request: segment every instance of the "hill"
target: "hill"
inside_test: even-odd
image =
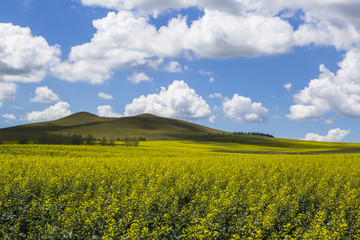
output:
[[[205,148],[211,151],[234,153],[284,153],[288,154],[311,153],[339,153],[360,152],[360,144],[354,143],[337,143],[319,142],[296,140],[265,137],[242,135],[235,135],[231,133],[180,120],[160,117],[150,114],[142,114],[132,117],[112,118],[102,117],[86,112],[79,112],[58,120],[23,125],[7,128],[0,129],[0,141],[17,141],[23,138],[31,139],[38,139],[45,135],[52,134],[80,134],[84,137],[89,134],[98,139],[104,137],[108,139],[123,139],[127,137],[140,137],[150,140],[182,140],[175,143],[169,141],[161,144],[166,144],[168,148],[175,147],[189,150],[190,148],[197,149]],[[154,142],[148,146],[159,144]]]
[[[206,136],[210,134],[221,134],[226,132],[214,129],[188,122],[175,119],[159,117],[151,114],[143,114],[132,117],[112,118],[102,117],[86,112],[79,112],[58,120],[45,122],[22,125],[8,128],[0,129],[0,141],[13,141],[18,140],[23,137],[30,139],[39,137],[45,134],[81,134],[84,136],[91,134],[96,138],[100,138],[104,137],[117,139],[127,137],[143,137],[150,140],[171,140],[192,138],[196,136]]]

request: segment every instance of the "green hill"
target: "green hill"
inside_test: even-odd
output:
[[[319,142],[296,140],[265,137],[242,135],[235,135],[231,133],[214,129],[188,122],[175,119],[159,117],[151,114],[143,114],[131,117],[114,118],[100,117],[90,113],[84,112],[80,112],[58,120],[45,122],[22,125],[13,127],[0,129],[0,141],[17,141],[25,138],[29,140],[38,139],[45,135],[54,134],[80,134],[84,137],[91,133],[94,138],[100,139],[104,137],[108,139],[123,139],[127,137],[140,137],[150,140],[180,140],[175,145],[184,147],[207,148],[212,151],[235,153],[285,153],[289,154],[308,153],[360,152],[360,144],[354,143],[339,143]],[[166,143],[171,148],[171,142]]]
[[[171,140],[191,138],[197,136],[206,136],[210,134],[221,134],[225,132],[184,121],[168,118],[164,118],[149,114],[143,114],[132,117],[112,118],[100,117],[90,113],[84,112],[79,112],[61,119],[53,121],[29,124],[7,128],[0,129],[0,141],[14,141],[24,137],[31,139],[39,137],[45,134],[81,134],[84,136],[91,134],[96,138],[100,138],[104,137],[108,138],[141,137],[151,140]]]

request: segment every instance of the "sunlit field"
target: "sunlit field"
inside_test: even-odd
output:
[[[114,147],[100,146],[4,145],[0,145],[0,239],[264,239],[268,238],[309,239],[360,239],[360,154],[319,154],[315,155],[251,154],[219,152],[219,145],[196,144],[188,142],[142,142],[139,147],[127,147],[120,145]],[[242,146],[226,145],[236,151]]]

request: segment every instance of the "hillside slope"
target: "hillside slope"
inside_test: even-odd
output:
[[[61,119],[53,121],[29,124],[7,128],[0,129],[0,141],[5,141],[18,140],[22,137],[26,137],[29,139],[35,138],[46,134],[81,134],[84,136],[91,134],[96,138],[123,138],[128,136],[133,137],[144,137],[151,140],[170,140],[191,138],[197,136],[206,136],[210,134],[221,134],[225,132],[188,122],[169,118],[164,118],[149,114],[143,114],[132,117],[112,118],[100,117],[90,113],[84,112],[79,112]]]
[[[159,143],[153,142],[146,144],[150,146],[160,144],[165,144],[169,148],[174,147],[188,150],[191,149],[206,149],[217,152],[238,153],[284,153],[288,154],[321,153],[341,153],[360,152],[360,144],[356,143],[339,143],[319,142],[274,138],[243,135],[235,135],[231,133],[214,129],[188,122],[175,119],[159,117],[151,114],[143,114],[132,117],[112,118],[100,117],[90,113],[84,112],[79,112],[58,120],[45,122],[22,125],[13,127],[0,129],[0,141],[18,141],[25,137],[29,140],[42,138],[41,136],[49,134],[80,134],[84,137],[90,134],[99,139],[103,137],[117,139],[123,139],[126,137],[142,137],[148,140],[182,140],[180,141],[168,141]]]

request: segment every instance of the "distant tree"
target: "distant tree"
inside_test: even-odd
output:
[[[148,140],[144,137],[142,136],[138,138],[140,142],[141,141],[146,141]]]
[[[140,142],[139,138],[134,137],[130,138],[131,137],[127,137],[124,139],[125,145],[126,146],[132,146],[137,147],[139,144],[139,140]]]
[[[18,140],[18,144],[27,144],[28,142],[28,138],[26,136],[23,136]]]
[[[99,141],[100,145],[105,146],[107,145],[107,139],[104,137]]]
[[[41,144],[49,144],[68,145],[82,145],[83,143],[83,138],[81,134],[72,134],[74,135],[69,134],[65,135],[61,133],[59,134],[45,134],[43,135],[39,138],[33,140]]]
[[[274,138],[274,136],[269,134],[267,134],[256,132],[235,132],[237,131],[233,132],[233,134],[238,135],[245,135],[256,136],[269,137]]]
[[[108,144],[110,146],[115,146],[115,142],[116,142],[114,138],[111,138]]]
[[[69,135],[69,144],[72,145],[82,145],[83,143],[83,138],[81,134],[72,134],[74,135]]]
[[[84,140],[85,140],[86,145],[94,145],[95,143],[95,139],[92,134],[88,134],[85,138]]]

